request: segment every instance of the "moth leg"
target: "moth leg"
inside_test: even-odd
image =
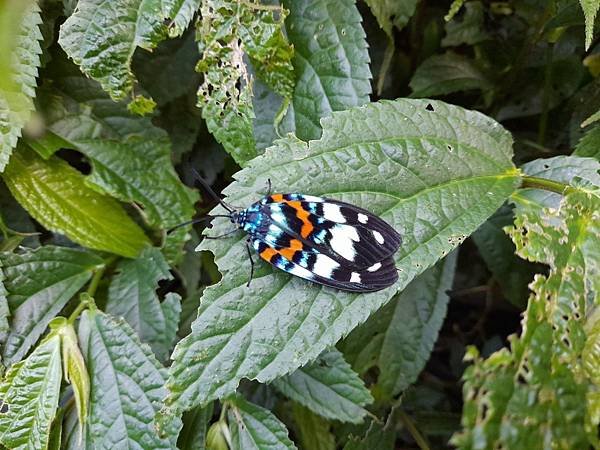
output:
[[[250,243],[250,239],[249,238],[246,242],[246,246],[247,252],[250,262],[251,267],[250,270],[250,274],[249,279],[247,283],[247,287],[249,287],[251,282],[253,278],[254,268],[254,262],[252,256],[249,241]]]
[[[215,239],[219,239],[230,235],[238,231],[238,228],[218,236],[204,236],[204,239],[214,240]]]
[[[269,177],[267,180],[267,192],[266,196],[267,196],[271,195],[272,189],[272,185],[271,180]]]

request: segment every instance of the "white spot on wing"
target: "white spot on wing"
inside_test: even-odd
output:
[[[368,221],[368,216],[362,213],[358,213],[358,215],[357,217],[359,222],[363,224],[366,224]]]
[[[329,203],[323,203],[323,216],[328,220],[338,223],[344,223],[347,221],[342,214],[339,206],[335,204]]]
[[[360,274],[356,272],[352,272],[351,275],[350,282],[355,283],[359,283],[363,282],[361,280]]]
[[[308,195],[302,195],[303,201],[320,203],[323,202],[323,199],[319,197]]]
[[[375,230],[372,231],[374,238],[375,236],[376,241],[380,244],[384,244],[385,241],[383,235],[382,237],[381,233]]]
[[[339,267],[339,264],[328,256],[323,254],[317,254],[315,262],[312,271],[319,276],[327,278],[331,278],[332,273],[335,269]]]
[[[378,262],[374,264],[367,269],[370,272],[374,272],[380,269],[382,265],[380,262]]]
[[[329,230],[332,236],[329,243],[332,249],[341,256],[350,261],[354,261],[356,253],[354,248],[353,241],[358,241],[359,239],[358,233],[354,227],[345,225],[338,225]]]
[[[308,270],[304,268],[297,265],[295,265],[290,269],[287,271],[293,275],[303,278],[311,279],[312,277],[312,273]]]

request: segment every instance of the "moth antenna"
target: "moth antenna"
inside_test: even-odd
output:
[[[219,204],[225,208],[228,212],[232,213],[236,210],[229,205],[220,198],[209,185],[201,176],[195,168],[191,168],[191,170],[194,175],[196,179],[203,187]]]
[[[227,215],[212,215],[210,216],[206,216],[189,220],[179,224],[172,227],[166,231],[166,234],[170,234],[174,231],[182,227],[202,222],[211,220],[213,218],[218,217],[231,218],[231,216]]]

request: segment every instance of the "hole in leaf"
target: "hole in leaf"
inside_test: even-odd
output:
[[[434,111],[434,107],[429,103],[428,103],[425,109],[429,111]]]

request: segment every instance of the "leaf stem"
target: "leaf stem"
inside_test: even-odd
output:
[[[549,191],[557,193],[562,195],[571,190],[571,187],[565,184],[556,181],[538,177],[528,176],[523,176],[521,188],[529,188],[540,189]]]
[[[417,444],[421,450],[430,450],[429,444],[427,442],[424,437],[419,431],[412,420],[400,407],[397,411],[398,416]]]
[[[68,323],[73,324],[83,310],[93,302],[93,297],[104,274],[107,267],[111,265],[117,258],[117,256],[111,256],[106,260],[104,264],[96,270],[85,293],[81,294],[79,303],[68,318]]]

